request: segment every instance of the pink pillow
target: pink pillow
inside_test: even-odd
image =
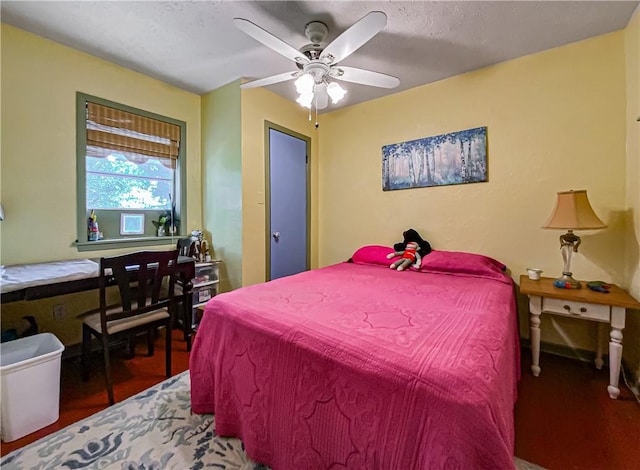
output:
[[[494,279],[503,280],[507,277],[504,271],[507,267],[500,262],[492,258],[483,255],[472,253],[434,250],[422,259],[420,271],[427,272],[453,274]]]
[[[360,264],[365,264],[382,265],[388,267],[392,262],[392,260],[386,258],[388,254],[394,252],[392,247],[377,245],[368,245],[360,248],[352,255],[351,260],[353,263]]]

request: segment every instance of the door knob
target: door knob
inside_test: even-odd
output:
[[[272,235],[275,240],[278,241],[280,237],[280,232],[273,232]]]

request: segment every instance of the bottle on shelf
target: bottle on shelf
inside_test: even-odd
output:
[[[95,214],[95,210],[92,209],[88,221],[88,241],[95,241],[99,240],[99,228],[97,220],[97,215]]]

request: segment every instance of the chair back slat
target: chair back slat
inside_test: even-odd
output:
[[[141,251],[118,256],[100,258],[100,307],[102,328],[105,332],[107,323],[113,321],[138,315],[165,307],[169,308],[173,304],[175,281],[175,271],[178,255],[178,249],[167,251]],[[120,297],[121,308],[115,313],[107,314],[106,288],[114,283],[117,287]]]
[[[182,256],[193,257],[195,253],[195,241],[190,238],[180,238],[177,242],[177,248],[179,251],[179,255]]]

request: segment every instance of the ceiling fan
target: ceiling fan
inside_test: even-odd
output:
[[[317,21],[310,22],[305,27],[305,34],[311,43],[296,49],[249,20],[238,18],[233,20],[236,27],[253,38],[287,58],[294,61],[298,70],[283,73],[243,83],[240,88],[261,87],[294,79],[299,96],[297,102],[309,109],[315,103],[315,109],[324,109],[328,104],[329,96],[334,104],[340,100],[346,92],[335,80],[384,88],[396,88],[400,82],[398,78],[390,75],[363,69],[339,65],[339,63],[345,59],[377,34],[386,26],[387,18],[383,12],[375,11],[367,14],[326,46],[321,46],[329,30],[324,23]]]

